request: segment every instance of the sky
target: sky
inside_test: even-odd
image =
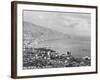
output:
[[[74,36],[81,36],[90,37],[91,33],[91,14],[87,13],[77,13],[73,12],[75,13],[71,12],[52,12],[48,11],[50,12],[44,11],[32,11],[24,10],[23,13],[23,21],[29,22],[35,24],[37,24],[44,27],[48,28],[52,30],[57,30],[55,31],[62,32],[64,34],[68,34]]]

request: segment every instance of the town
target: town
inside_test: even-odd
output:
[[[81,57],[78,58],[74,57],[70,51],[68,51],[64,54],[60,54],[54,50],[52,49],[46,48],[48,47],[45,47],[41,48],[25,48],[23,52],[23,69],[34,69],[49,68],[57,68],[70,67],[74,67],[87,66],[91,66],[91,58],[87,56],[83,57],[79,58]]]

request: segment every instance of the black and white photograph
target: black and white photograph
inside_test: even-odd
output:
[[[18,78],[37,77],[56,76],[71,75],[88,74],[97,73],[97,6],[72,5],[68,4],[61,4],[47,3],[29,2],[25,2],[15,1],[13,2],[12,3],[12,28],[11,32],[12,36],[12,49],[11,62],[12,66],[11,70],[13,79],[14,78]]]
[[[23,69],[28,69],[51,68],[70,67],[76,67],[87,66],[91,66],[91,14],[87,13],[83,13],[67,12],[57,12],[35,11],[23,10]]]

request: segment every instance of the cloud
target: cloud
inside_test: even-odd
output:
[[[56,30],[65,34],[67,34],[79,36],[90,36],[91,28],[90,22],[91,20],[91,16],[90,14],[82,13],[69,13],[65,12],[67,13],[52,12],[35,11],[34,11],[24,11],[24,16],[23,14],[24,21],[30,22],[36,24],[41,25],[41,26],[55,30]]]

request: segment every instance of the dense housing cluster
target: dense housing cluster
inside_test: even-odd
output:
[[[47,48],[25,48],[23,52],[23,56],[24,54],[23,59],[23,69],[33,69],[48,68],[53,68],[68,67],[76,67],[85,66],[89,66],[91,65],[91,61],[90,57],[86,56],[81,58],[77,58],[72,56],[71,52],[67,51],[65,54],[61,54],[57,52],[54,50]]]

